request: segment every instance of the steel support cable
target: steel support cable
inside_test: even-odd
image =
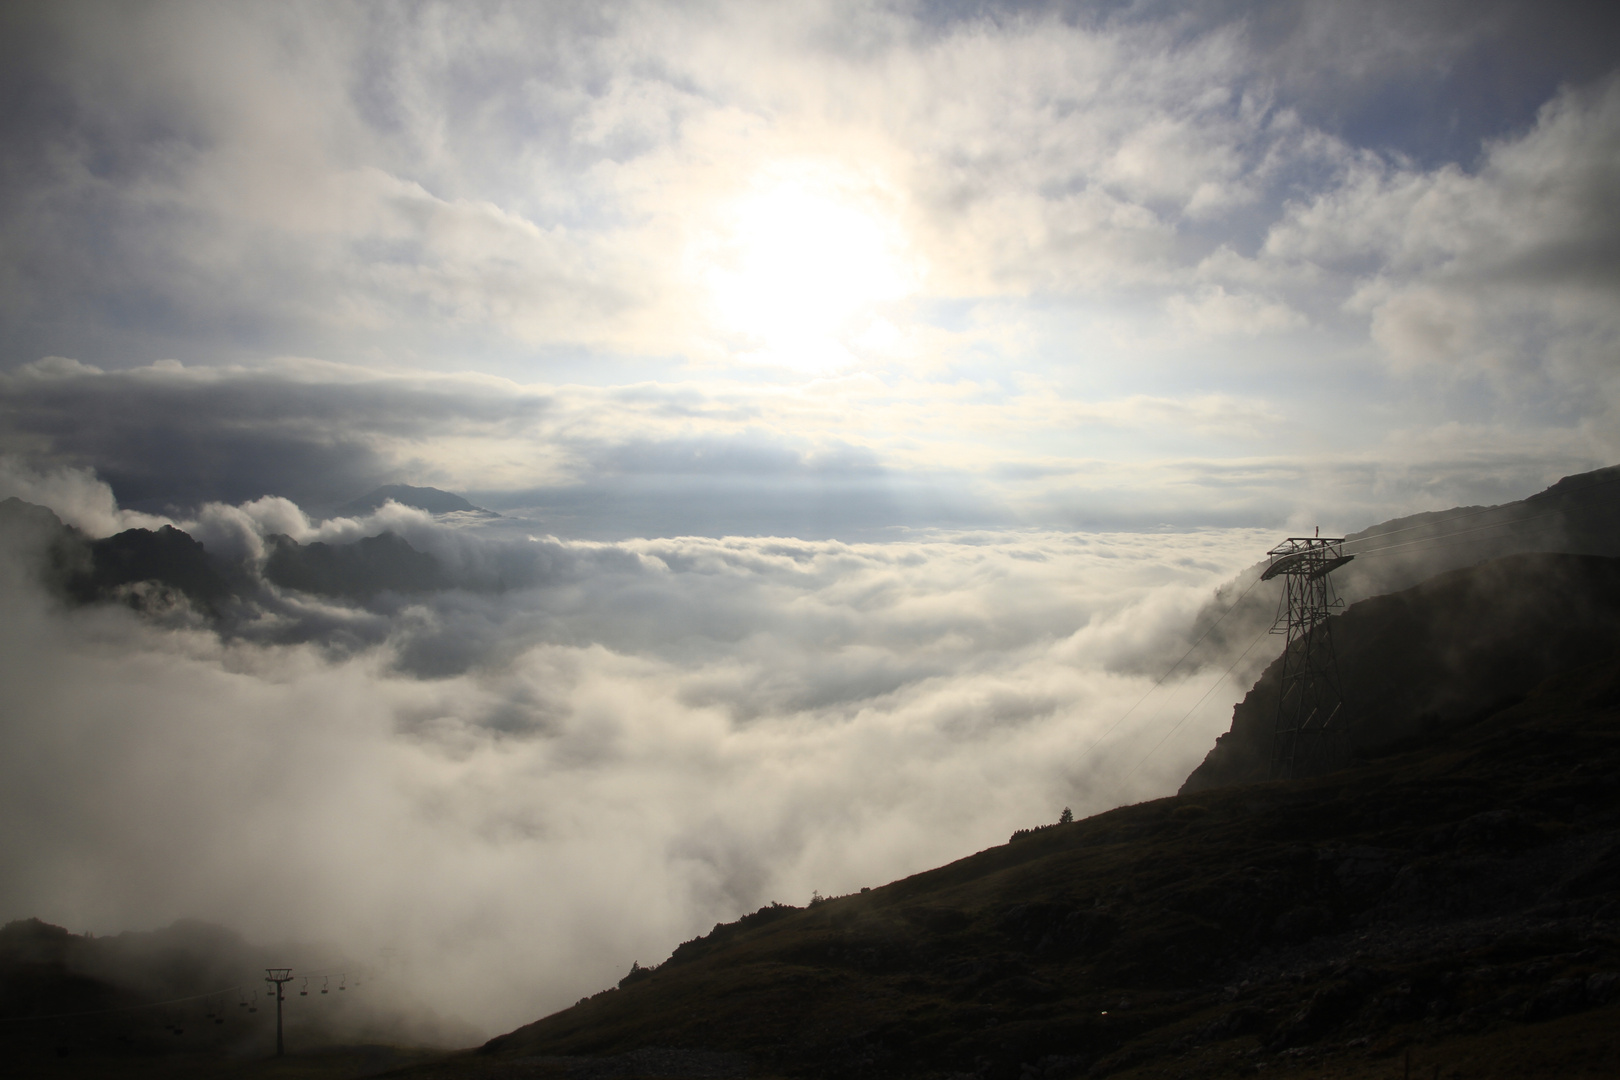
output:
[[[1515,505],[1522,507],[1522,503],[1488,507],[1442,519],[1438,521],[1415,525],[1364,536],[1345,541],[1344,546],[1367,543],[1407,532],[1441,527],[1447,524],[1494,512],[1504,511]],[[1554,507],[1481,528],[1532,520],[1562,511],[1562,507]],[[1591,483],[1582,489],[1603,486],[1613,483],[1620,483],[1620,475]]]
[[[1443,546],[1446,542],[1478,532],[1529,521],[1546,516],[1557,511],[1549,511],[1537,515],[1478,526],[1434,537],[1422,538],[1357,552],[1355,554],[1357,558],[1405,548],[1424,545]]]
[[[259,989],[255,983],[246,983],[195,995],[161,1001],[71,1013],[9,1017],[0,1017],[0,1024],[25,1021],[58,1019],[104,1015],[148,1009],[224,996],[239,991]],[[334,975],[346,975],[345,971],[332,970],[298,975],[294,978],[328,978]],[[271,991],[264,991],[269,996]]]
[[[223,989],[201,994],[155,1002],[71,1013],[9,1017],[0,1018],[0,1023],[47,1020],[105,1015],[123,1012],[128,1012],[226,996],[233,992],[253,988],[248,985],[238,984]]]
[[[1256,585],[1260,583],[1261,578],[1257,576],[1214,622],[1196,639],[1186,652],[1146,691],[1142,697],[1114,722],[1111,726],[1095,739],[1078,755],[1078,759],[1083,759],[1089,755],[1152,695],[1209,635],[1241,602]]]
[[[1219,677],[1160,740],[1119,782],[1120,787],[1127,782],[1181,727],[1217,687],[1225,681],[1261,639],[1268,635],[1270,631],[1268,627],[1254,638],[1246,648]]]
[[[1426,529],[1435,529],[1475,517],[1508,509],[1504,506],[1494,506],[1442,519],[1442,520],[1364,536],[1344,541],[1344,547],[1373,542],[1404,533]],[[1551,511],[1544,511],[1494,524],[1507,524],[1520,521],[1533,519]]]

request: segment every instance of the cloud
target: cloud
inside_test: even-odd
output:
[[[1015,828],[1173,788],[1206,749],[1239,685],[1222,685],[1167,746],[1123,782],[1219,672],[1191,666],[1112,735],[1104,732],[1150,685],[1212,587],[1264,546],[1262,535],[1240,529],[1168,536],[990,532],[882,545],[762,538],[644,540],[616,543],[533,541],[449,526],[395,505],[366,520],[312,524],[288,502],[210,507],[190,528],[227,551],[233,535],[291,528],[306,541],[393,531],[438,558],[461,587],[343,605],[290,594],[262,606],[263,633],[242,619],[219,633],[110,606],[66,611],[45,598],[13,551],[4,558],[6,727],[2,908],[96,929],[151,925],[187,914],[223,921],[259,938],[332,938],[357,956],[400,947],[431,984],[437,1007],[499,1029],[614,982],[633,958],[652,963],[681,939],[775,898],[794,902],[892,879],[1003,840]],[[58,502],[74,495],[71,476],[43,494]],[[302,635],[272,633],[302,617]]]
[[[40,468],[21,458],[0,455],[0,499],[13,497],[39,505],[48,504],[65,523],[80,529],[92,537],[102,537],[131,528],[156,528],[168,522],[164,518],[125,510],[119,507],[110,487],[98,478],[92,470],[58,465]]]
[[[1089,432],[1044,431],[1036,448],[1004,434],[1053,395],[1078,408],[1209,391],[1277,416],[1341,407],[1360,414],[1337,433],[1366,455],[1395,429],[1436,415],[1472,425],[1436,371],[1488,382],[1498,423],[1599,424],[1613,412],[1613,82],[1556,6],[1384,5],[1354,20],[1321,3],[1076,11],[800,4],[763,16],[746,5],[384,9],[286,5],[270,10],[64,7],[13,17],[17,123],[8,126],[0,355],[11,370],[44,354],[74,355],[119,377],[142,369],[144,401],[161,395],[160,359],[220,372],[206,393],[196,375],[171,378],[169,408],[221,407],[235,434],[192,447],[155,423],[82,426],[39,385],[12,415],[43,441],[104,442],[82,456],[140,509],[279,494],[319,507],[391,478],[518,492],[556,506],[624,449],[616,422],[633,420],[646,447],[722,441],[804,461],[845,445],[897,474],[927,462],[955,470],[933,486],[971,492],[977,517],[889,490],[863,494],[862,528],[893,524],[924,505],[956,525],[1037,501],[962,480],[974,462],[1213,460],[1253,455],[1245,441],[1148,427],[1099,447]],[[320,356],[343,367],[291,379],[331,402],[296,401],[274,356]],[[1334,356],[1335,387],[1296,375],[1299,355]],[[505,427],[500,450],[480,430],[452,463],[440,448],[479,425]],[[979,437],[992,413],[1003,418],[994,447]],[[684,404],[702,413],[683,431],[672,413]],[[646,496],[624,479],[615,507]],[[877,395],[854,391],[849,376],[872,376]],[[466,368],[501,376],[477,391]],[[357,431],[332,420],[371,409]]]
[[[1518,376],[1534,371],[1570,397],[1608,389],[1612,356],[1620,335],[1613,302],[1620,262],[1620,221],[1605,194],[1620,177],[1620,81],[1612,80],[1583,91],[1566,91],[1543,107],[1533,131],[1489,145],[1480,168],[1472,174],[1452,166],[1426,173],[1368,159],[1337,190],[1300,205],[1273,229],[1266,243],[1267,255],[1356,275],[1345,307],[1370,319],[1372,337],[1395,367],[1405,370],[1441,365],[1522,385]]]
[[[736,204],[787,162],[853,179],[928,268],[925,293],[954,298],[1172,287],[1220,241],[1245,243],[1299,190],[1322,194],[1358,155],[1319,106],[1375,97],[1391,80],[1439,77],[1528,18],[1503,4],[1465,18],[1444,4],[1384,6],[1377,17],[1346,21],[1326,5],[1302,3],[1255,14],[1242,5],[1211,6],[1195,15],[1067,19],[1030,13],[961,20],[879,4],[800,5],[766,19],[738,4],[670,11],[616,4],[586,12],[423,6],[401,11],[285,5],[267,12],[86,6],[97,18],[45,13],[15,18],[17,78],[32,91],[9,136],[21,164],[8,175],[7,301],[13,314],[52,326],[53,350],[100,357],[142,341],[132,359],[183,342],[233,357],[293,352],[369,361],[479,352],[503,363],[557,345],[645,356],[736,359],[691,278],[691,250],[715,241]]]

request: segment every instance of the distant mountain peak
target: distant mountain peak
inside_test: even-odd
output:
[[[361,516],[374,512],[390,501],[438,515],[461,513],[490,518],[500,517],[497,513],[477,506],[458,495],[431,487],[419,487],[402,484],[392,484],[379,487],[365,495],[340,506],[334,511],[335,516],[346,517]]]

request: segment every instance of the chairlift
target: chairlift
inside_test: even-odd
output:
[[[340,979],[340,985],[338,989],[341,991],[346,990],[346,973]]]
[[[253,1013],[257,1011],[257,991],[255,990],[252,995],[248,1010],[249,1013]]]
[[[302,987],[298,994],[301,996],[308,996],[308,985],[309,981],[307,977],[303,979]]]
[[[323,995],[329,993],[329,978],[323,979],[323,985],[320,991]]]

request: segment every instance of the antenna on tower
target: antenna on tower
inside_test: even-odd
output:
[[[1328,618],[1345,604],[1336,595],[1328,575],[1355,557],[1342,553],[1343,538],[1322,538],[1318,526],[1315,537],[1290,537],[1267,553],[1272,559],[1260,580],[1283,577],[1284,587],[1272,633],[1286,635],[1279,689],[1279,700],[1271,747],[1270,778],[1285,779],[1340,763],[1346,752],[1343,692]]]

